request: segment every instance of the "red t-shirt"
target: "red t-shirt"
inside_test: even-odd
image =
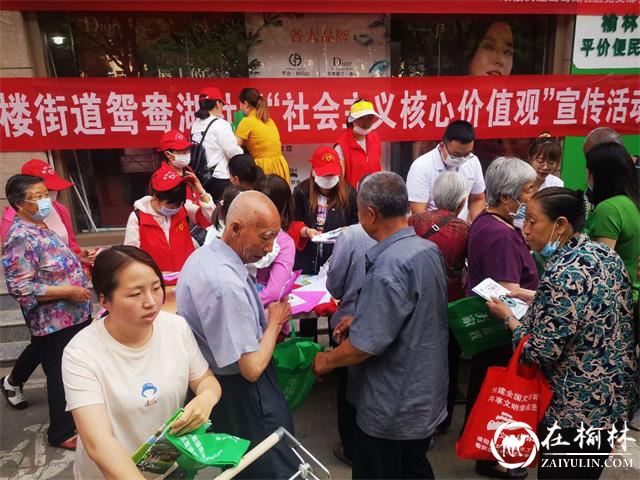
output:
[[[441,227],[439,231],[430,235],[428,239],[436,244],[441,251],[447,272],[448,290],[448,302],[466,297],[464,271],[470,227],[468,223],[456,217]],[[446,217],[455,215],[447,210],[436,210],[421,213],[413,216],[409,219],[409,224],[413,226],[418,236],[423,237],[432,230],[432,226],[437,224]]]

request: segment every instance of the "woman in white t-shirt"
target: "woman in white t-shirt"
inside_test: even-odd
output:
[[[565,182],[550,172],[555,172],[559,169],[562,152],[561,146],[558,140],[552,137],[547,133],[543,133],[531,143],[528,154],[530,163],[536,172],[537,176],[532,189],[532,194],[545,188],[552,187],[563,187]]]
[[[243,149],[238,145],[236,137],[229,122],[222,117],[225,103],[221,91],[215,87],[205,87],[199,93],[199,108],[195,115],[196,119],[191,130],[191,141],[202,144],[204,148],[207,162],[207,171],[203,180],[203,185],[206,191],[212,195],[215,203],[221,199],[224,189],[230,184],[230,177],[228,169],[228,162],[230,158],[243,153]]]
[[[144,479],[130,458],[141,444],[179,408],[183,407],[189,387],[196,396],[184,408],[184,412],[174,424],[173,431],[185,434],[205,423],[221,395],[221,388],[201,353],[191,330],[183,318],[160,310],[165,294],[161,272],[147,253],[133,246],[115,246],[99,254],[95,262],[92,280],[101,305],[109,312],[107,316],[94,322],[73,338],[64,351],[62,369],[68,411],[72,412],[79,435],[74,466],[75,479],[111,478]]]

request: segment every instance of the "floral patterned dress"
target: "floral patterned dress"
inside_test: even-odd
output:
[[[74,325],[82,323],[90,319],[91,311],[91,301],[78,303],[67,300],[56,300],[39,303],[35,297],[44,295],[48,286],[72,285],[88,288],[88,283],[78,258],[64,242],[52,231],[16,216],[9,230],[3,246],[3,256],[2,261],[9,293],[18,301],[27,324],[33,336],[44,336]]]
[[[544,418],[544,424],[551,427],[556,420],[561,428],[577,428],[581,423],[596,428],[609,428],[617,420],[629,420],[636,402],[637,360],[634,349],[632,292],[624,264],[615,251],[600,243],[594,242],[584,235],[578,235],[565,244],[550,258],[530,307],[522,322],[513,332],[514,348],[525,335],[532,335],[524,347],[523,355],[525,359],[540,366],[553,392],[553,398]]]

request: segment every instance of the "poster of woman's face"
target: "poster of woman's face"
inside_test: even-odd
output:
[[[483,35],[476,47],[468,67],[468,74],[480,76],[495,75],[501,76],[510,75],[513,68],[514,40],[511,26],[507,22],[498,21],[492,23]]]
[[[531,15],[525,17],[492,15],[464,16],[392,16],[391,40],[392,56],[392,76],[447,76],[460,75],[483,76],[506,76],[522,74],[542,74],[549,73],[555,18],[551,16]],[[475,141],[474,152],[478,157],[484,170],[496,158],[503,155],[514,156],[527,160],[530,138],[512,139],[480,139]],[[412,150],[413,158],[432,149],[438,139],[429,139],[432,141],[414,142]]]
[[[393,75],[406,76],[491,75],[535,74],[549,73],[551,37],[555,20],[552,16],[539,15],[519,16],[480,15],[476,16],[425,16],[392,16],[392,48],[399,54],[391,56],[396,60],[392,66]]]

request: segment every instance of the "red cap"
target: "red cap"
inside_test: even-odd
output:
[[[163,135],[160,140],[160,150],[164,151],[172,149],[177,150],[183,150],[189,148],[193,143],[188,140],[179,130],[170,130]]]
[[[199,95],[204,98],[208,99],[221,100],[224,104],[224,97],[221,92],[219,88],[215,87],[205,87],[199,91]]]
[[[22,174],[37,176],[42,178],[48,190],[59,191],[66,189],[74,185],[73,183],[62,178],[56,174],[52,166],[42,160],[36,159],[32,159],[24,164],[21,169]]]
[[[316,149],[313,154],[310,162],[316,176],[342,175],[342,169],[338,154],[337,154],[336,150],[330,147],[323,146]]]
[[[172,169],[167,163],[163,163],[160,168],[153,173],[150,182],[152,188],[156,191],[168,191],[173,189],[183,182],[183,178]]]

